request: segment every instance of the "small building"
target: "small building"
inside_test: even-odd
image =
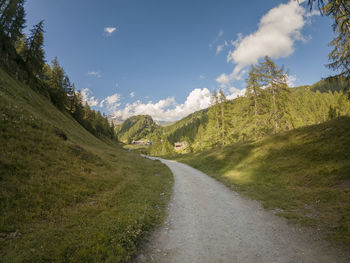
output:
[[[146,141],[132,141],[132,144],[139,145],[146,145]]]
[[[186,149],[188,145],[189,144],[185,141],[183,142],[175,142],[174,145],[175,151],[182,151]]]

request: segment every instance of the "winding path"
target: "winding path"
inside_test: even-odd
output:
[[[187,165],[169,160],[159,159],[171,169],[175,178],[173,193],[169,206],[169,214],[165,224],[151,235],[148,242],[144,247],[134,262],[161,262],[192,263],[199,262],[203,263],[222,262],[237,262],[241,263],[266,262],[270,263],[275,262],[349,262],[341,252],[332,247],[326,242],[321,240],[316,232],[294,225],[288,225],[285,219],[276,216],[271,212],[264,210],[258,202],[245,199],[205,174]]]

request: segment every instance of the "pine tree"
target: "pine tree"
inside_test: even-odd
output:
[[[332,18],[334,20],[333,27],[336,37],[331,41],[330,46],[333,46],[333,49],[329,55],[330,62],[328,65],[329,68],[337,72],[341,72],[337,75],[345,76],[348,81],[350,78],[350,2],[347,0],[330,0],[326,1],[322,0],[308,0],[309,7],[313,9],[314,2],[317,2],[318,8],[320,9],[321,13]],[[349,100],[350,98],[350,87],[348,85],[346,90]]]
[[[65,109],[65,106],[68,105],[68,99],[65,87],[65,80],[66,76],[63,68],[60,66],[56,57],[52,62],[51,68],[50,66],[46,66],[45,68],[46,72],[45,73],[50,94],[51,99],[54,105],[58,108],[62,110]]]
[[[246,90],[246,97],[252,102],[253,106],[253,112],[254,112],[253,116],[255,128],[254,129],[254,137],[255,141],[259,136],[258,135],[258,115],[260,111],[260,103],[262,92],[261,86],[259,80],[260,82],[260,79],[257,70],[255,66],[251,66],[251,68],[247,79],[246,80],[247,85]]]
[[[285,72],[284,67],[278,67],[269,57],[265,57],[265,61],[261,62],[258,68],[259,74],[259,78],[260,76],[262,82],[262,86],[265,86],[267,91],[271,92],[272,96],[271,95],[272,101],[271,100],[272,107],[271,114],[271,118],[273,122],[273,126],[274,134],[277,133],[280,126],[281,114],[283,104],[283,91],[285,91],[287,87],[287,72]]]
[[[222,92],[221,88],[218,94],[218,100],[220,104],[221,118],[221,144],[224,145],[225,145],[225,131],[226,133],[225,126],[226,128],[225,124],[226,120],[225,119],[225,112],[226,104],[227,100],[223,91]]]
[[[32,72],[35,77],[40,78],[42,77],[43,70],[45,63],[45,53],[43,48],[44,44],[44,35],[43,37],[44,30],[44,26],[43,21],[41,21],[36,25],[35,25],[31,31],[31,33],[27,41],[28,43],[28,47],[25,53],[25,62],[30,71]],[[56,61],[57,63],[57,58]]]
[[[0,3],[0,40],[0,63],[7,67],[11,71],[15,71],[10,65],[12,60],[16,58],[17,54],[15,48],[15,44],[18,39],[22,36],[22,32],[25,26],[25,19],[24,0],[2,0]]]

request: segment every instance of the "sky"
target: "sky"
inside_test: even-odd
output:
[[[300,4],[294,0],[236,0],[109,0],[62,0],[58,1],[38,0],[26,0],[27,22],[26,33],[35,24],[44,19],[45,25],[45,48],[47,63],[56,56],[71,80],[92,108],[123,121],[132,115],[149,114],[158,122],[169,122],[180,119],[195,111],[209,107],[212,102],[210,98],[212,91],[222,88],[229,100],[244,95],[245,81],[250,65],[258,63],[267,55],[273,58],[278,65],[284,65],[289,71],[289,86],[310,85],[333,73],[325,66],[328,62],[328,54],[331,49],[328,45],[334,36],[331,26],[332,22],[329,18],[321,16],[316,10],[310,11],[305,2]]]

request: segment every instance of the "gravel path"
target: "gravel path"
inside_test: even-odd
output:
[[[349,262],[341,252],[332,247],[326,242],[321,240],[318,235],[311,231],[295,225],[288,225],[285,219],[276,216],[271,212],[265,211],[258,202],[245,199],[210,177],[199,171],[184,164],[167,160],[159,159],[172,170],[175,180],[172,198],[169,205],[169,215],[164,225],[150,236],[149,241],[144,247],[134,262],[175,262],[179,263],[210,262],[237,262],[241,263],[266,262],[270,263],[275,262]]]

